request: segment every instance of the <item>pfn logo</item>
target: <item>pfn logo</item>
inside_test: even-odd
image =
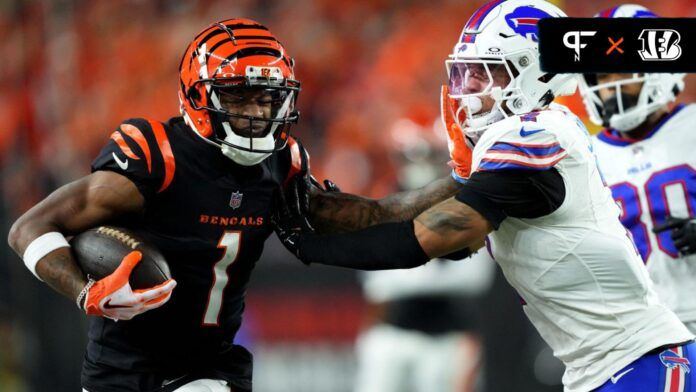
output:
[[[581,43],[581,37],[590,37],[595,35],[597,31],[570,31],[565,34],[563,38],[563,42],[566,47],[575,51],[574,61],[580,61],[580,56],[581,50],[587,46],[587,43]]]
[[[680,35],[677,31],[670,29],[644,29],[638,37],[642,42],[643,49],[638,51],[643,61],[672,61],[678,59],[681,55],[681,48],[678,44],[680,40]]]

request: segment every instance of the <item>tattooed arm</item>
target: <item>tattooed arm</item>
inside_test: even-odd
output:
[[[479,213],[468,205],[451,198],[422,213],[415,219],[414,226],[415,235],[424,252],[431,258],[443,256],[459,250],[465,248],[475,251],[483,246],[486,235],[493,230],[492,225]]]
[[[453,196],[459,190],[460,184],[453,180],[450,175],[445,178],[437,180],[420,189],[393,194],[381,199],[371,199],[345,193],[329,192],[312,192],[309,211],[312,222],[319,232],[330,233],[353,231],[378,224],[392,222],[411,220],[427,209],[440,202]]]
[[[423,264],[432,258],[446,255],[467,248],[471,251],[481,248],[486,235],[493,230],[493,225],[474,209],[454,198],[450,198],[420,214],[415,221],[385,223],[348,233],[323,235],[294,230],[291,223],[285,224],[282,217],[274,216],[276,232],[284,245],[302,261],[308,264],[315,263],[365,270],[411,268]]]
[[[13,224],[9,234],[8,243],[21,258],[28,245],[34,240],[43,234],[51,232],[59,232],[66,236],[76,234],[98,225],[118,215],[143,212],[144,206],[144,199],[135,184],[122,175],[107,171],[99,171],[60,188],[28,211]],[[37,275],[56,291],[74,301],[87,282],[72,256],[70,248],[64,247],[50,252],[36,264]]]

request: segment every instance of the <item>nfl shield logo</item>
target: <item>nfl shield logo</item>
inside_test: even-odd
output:
[[[233,209],[236,209],[240,207],[242,201],[243,195],[241,192],[237,191],[232,193],[231,198],[229,204]]]

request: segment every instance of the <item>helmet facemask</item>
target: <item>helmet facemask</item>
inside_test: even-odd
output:
[[[475,144],[488,126],[509,116],[510,111],[507,107],[507,101],[522,97],[521,91],[512,87],[515,76],[515,72],[504,58],[498,59],[451,58],[445,62],[449,78],[448,83],[450,98],[454,100],[455,120],[463,130],[471,143]]]
[[[634,73],[629,77],[622,79],[599,83],[596,74],[584,74],[580,81],[581,92],[590,118],[594,123],[623,132],[629,132],[634,130],[644,122],[648,116],[656,111],[675,98],[676,94],[683,88],[683,80],[680,87],[678,78],[674,80],[672,90],[665,91],[665,87],[671,83],[665,83],[664,78],[672,78],[672,74],[642,74]],[[626,85],[638,83],[643,84],[638,95],[626,94]],[[606,100],[602,100],[599,94],[600,89],[610,89],[614,91],[614,95]]]
[[[265,77],[258,78],[250,77],[227,78],[203,79],[195,83],[192,90],[205,92],[208,99],[205,104],[200,104],[193,100],[192,105],[196,110],[204,109],[209,112],[213,131],[212,137],[206,140],[220,147],[224,155],[241,165],[248,166],[258,164],[276,151],[283,149],[286,145],[291,124],[296,123],[299,117],[295,105],[300,83],[292,80],[275,80]]]

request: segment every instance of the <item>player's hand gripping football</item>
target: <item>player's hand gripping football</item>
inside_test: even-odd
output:
[[[441,97],[440,104],[442,121],[447,131],[448,139],[448,146],[451,159],[449,163],[453,170],[452,177],[459,182],[465,182],[471,174],[472,150],[466,141],[463,130],[455,119],[456,114],[454,110],[453,100],[449,96],[449,90],[447,85],[443,85],[441,89]]]
[[[667,230],[672,230],[670,235],[675,245],[681,255],[690,255],[696,253],[696,219],[692,218],[677,218],[670,216],[668,216],[665,222],[653,228],[653,233],[660,233]]]
[[[112,274],[98,281],[90,280],[91,287],[89,287],[84,304],[84,309],[88,315],[102,316],[115,320],[129,320],[136,316],[149,310],[157,308],[165,304],[170,298],[173,290],[176,285],[176,281],[170,279],[152,288],[141,290],[132,290],[129,282],[129,278],[132,271],[138,264],[142,258],[142,253],[138,251],[133,251],[124,257],[119,266]]]

